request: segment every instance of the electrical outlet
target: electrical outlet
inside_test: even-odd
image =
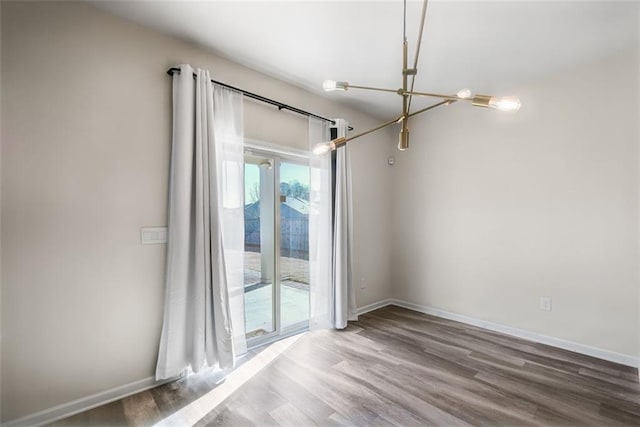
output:
[[[361,278],[360,283],[360,289],[365,289],[367,287],[367,283],[365,278]]]
[[[540,310],[547,311],[551,311],[552,309],[552,301],[551,297],[540,297],[539,302],[539,306]]]

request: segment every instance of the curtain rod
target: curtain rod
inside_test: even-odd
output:
[[[211,82],[236,91],[241,93],[245,96],[277,107],[280,110],[287,110],[301,115],[313,117],[329,122],[334,125],[337,123],[334,120],[323,117],[298,108],[294,107],[288,105],[263,96],[232,86],[222,82],[211,79]],[[166,71],[168,75],[173,76],[174,73],[180,73],[180,69],[176,67],[173,67]],[[354,130],[350,125],[349,131]],[[193,77],[196,77],[195,72]]]

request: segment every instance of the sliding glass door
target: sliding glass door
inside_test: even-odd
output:
[[[250,345],[256,345],[308,327],[309,311],[308,219],[309,197],[309,168],[302,159],[260,150],[253,150],[245,155],[245,318],[247,338]]]

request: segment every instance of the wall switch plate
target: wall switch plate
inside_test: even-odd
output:
[[[167,243],[168,235],[168,227],[142,227],[140,231],[141,240],[141,244],[163,244]]]
[[[367,287],[367,283],[365,278],[361,278],[360,283],[360,289],[365,289]]]
[[[552,309],[552,301],[551,297],[540,297],[539,302],[539,306],[540,310],[547,311],[551,311]]]

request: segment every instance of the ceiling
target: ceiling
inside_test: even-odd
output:
[[[322,93],[321,82],[326,79],[346,81],[358,85],[394,88],[401,87],[402,1],[259,1],[255,2],[237,1],[90,1],[99,7],[139,23],[207,47],[218,54],[251,68],[328,97],[342,101],[382,119],[399,113],[400,98],[395,94],[357,91]],[[416,80],[416,90],[450,94],[466,86],[474,92],[503,95],[527,81],[614,54],[638,45],[640,2],[593,1],[537,2],[513,1],[430,1]],[[422,1],[409,1],[407,5],[407,30],[410,64],[413,60]],[[427,105],[434,100],[419,99],[414,105]]]

